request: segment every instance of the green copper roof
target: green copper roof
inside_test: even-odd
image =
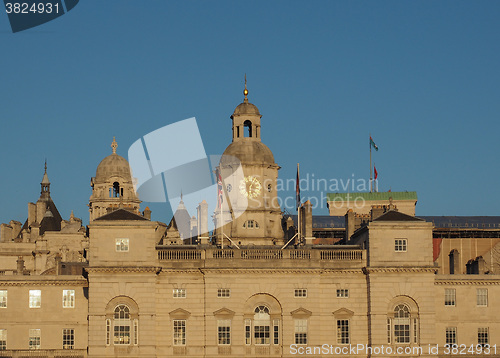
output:
[[[343,193],[327,193],[327,201],[351,201],[364,199],[366,201],[390,200],[388,199],[392,197],[393,200],[417,200],[417,195],[416,191],[407,191],[403,192],[365,192]]]

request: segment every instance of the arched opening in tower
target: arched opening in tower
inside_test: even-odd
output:
[[[120,186],[118,182],[114,182],[113,185],[113,197],[117,198],[120,197]]]
[[[245,130],[244,131],[244,136],[247,137],[252,137],[252,122],[248,120],[247,119],[244,123]]]

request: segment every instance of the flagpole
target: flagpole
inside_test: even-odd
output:
[[[370,135],[370,139],[369,143],[370,149],[370,193],[371,193],[373,188],[372,187],[372,152],[371,133]]]
[[[223,240],[224,242],[223,224],[222,209],[222,203],[220,199],[219,198],[220,204],[220,208],[221,230],[221,249],[224,249],[224,245]]]
[[[297,185],[299,196],[298,209],[297,207],[298,213],[298,241],[297,239],[298,244],[300,244],[301,238],[301,218],[300,214],[301,210],[300,193],[300,180],[299,167],[299,163],[297,163]]]

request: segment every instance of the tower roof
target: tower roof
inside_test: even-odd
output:
[[[248,93],[249,93],[247,88],[246,73],[245,75],[245,87],[243,92],[244,96],[244,101],[238,105],[235,109],[231,117],[232,119],[234,115],[256,115],[261,116],[258,108],[253,104],[248,101]]]
[[[130,165],[126,159],[115,153],[118,145],[114,137],[111,145],[112,149],[112,154],[104,158],[100,163],[97,168],[96,173],[96,181],[105,181],[111,177],[119,176],[126,180],[131,181]]]
[[[41,184],[50,184],[50,183],[47,173],[47,163],[45,160],[45,169]]]

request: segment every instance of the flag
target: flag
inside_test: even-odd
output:
[[[377,151],[378,151],[378,147],[373,140],[371,136],[370,137],[370,146],[371,146]]]
[[[216,176],[218,192],[218,207],[220,208],[222,207],[223,199],[223,186],[221,175],[218,167],[216,170]]]
[[[374,167],[374,179],[377,180],[378,174],[378,173],[375,166]]]
[[[300,188],[299,171],[299,164],[297,164],[297,168],[296,185],[296,205],[297,211],[301,204],[300,193]]]

